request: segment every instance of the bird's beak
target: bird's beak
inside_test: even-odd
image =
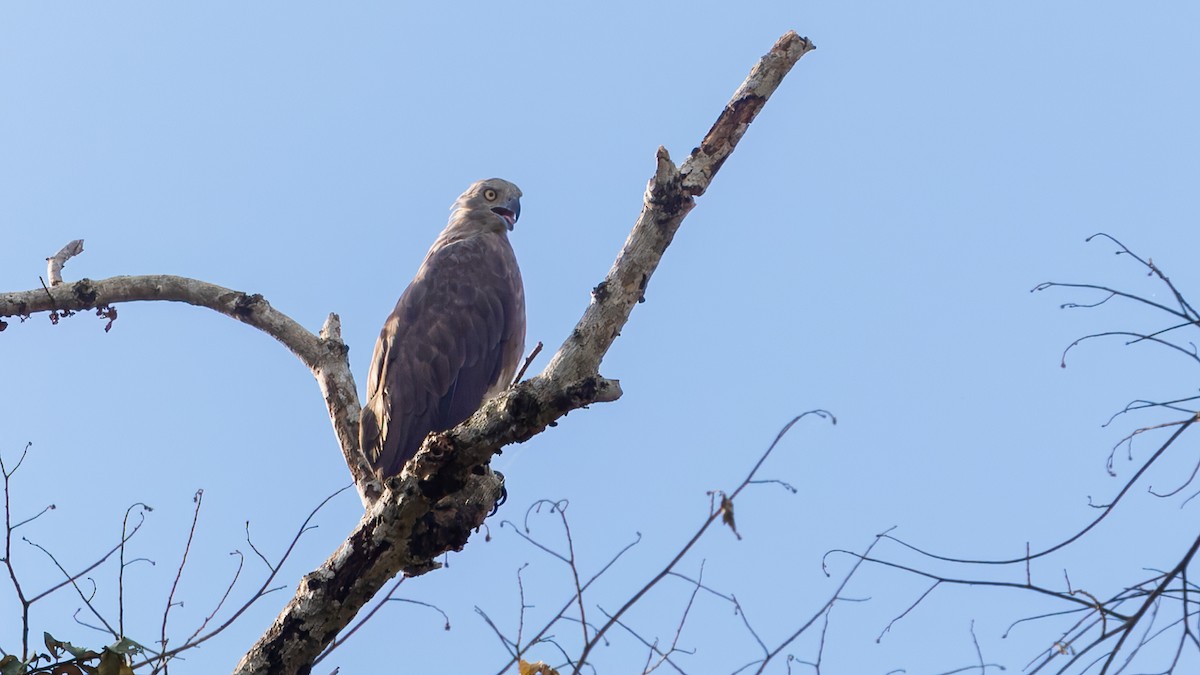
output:
[[[510,231],[514,229],[515,224],[519,218],[521,208],[519,198],[514,196],[503,205],[492,208],[491,210],[502,218]]]

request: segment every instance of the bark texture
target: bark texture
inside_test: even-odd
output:
[[[664,148],[658,148],[656,170],[646,189],[642,212],[606,278],[593,289],[591,301],[580,321],[541,374],[521,383],[485,403],[469,420],[451,430],[430,436],[401,476],[388,480],[383,497],[373,505],[347,542],[316,571],[306,577],[295,597],[238,666],[234,673],[309,673],[313,659],[353,616],[397,571],[414,576],[436,568],[435,557],[446,550],[459,550],[490,510],[489,497],[498,494],[498,485],[486,464],[501,446],[531,437],[568,412],[594,402],[615,400],[621,394],[619,383],[599,376],[599,364],[646,290],[648,282],[677,230],[759,111],[797,60],[814,47],[809,40],[789,31],[763,57],[731,99],[699,147],[677,169]]]
[[[340,321],[336,314],[330,314],[318,337],[272,306],[263,296],[230,289],[198,280],[169,275],[116,276],[102,280],[82,279],[73,283],[61,283],[55,287],[0,294],[0,317],[16,317],[23,320],[36,313],[49,312],[55,317],[82,311],[111,309],[114,304],[138,301],[162,301],[181,302],[211,309],[261,330],[281,342],[312,371],[322,391],[338,441],[365,506],[377,499],[382,490],[358,444],[358,421],[361,408],[348,359],[348,349],[340,336]],[[0,331],[7,324],[0,320]]]
[[[56,286],[62,283],[61,272],[67,260],[83,252],[83,239],[77,239],[70,242],[64,246],[53,256],[47,258],[47,281],[50,287]]]
[[[379,484],[358,444],[359,403],[337,316],[332,313],[318,336],[275,309],[262,297],[191,279],[163,275],[86,280],[0,296],[0,317],[25,317],[40,312],[59,313],[108,308],[115,303],[149,300],[178,301],[209,308],[260,329],[283,343],[311,369],[325,398],[335,433],[367,511],[350,536],[318,569],[305,576],[291,601],[238,665],[234,673],[309,673],[316,657],[396,573],[415,576],[439,567],[436,558],[448,550],[459,550],[492,509],[504,482],[487,464],[503,445],[528,439],[569,412],[595,402],[614,401],[622,394],[619,383],[599,375],[600,363],[645,292],[650,279],[673,236],[764,104],[796,61],[814,47],[808,39],[788,31],[754,67],[700,144],[678,168],[663,147],[657,151],[655,172],[646,189],[643,210],[608,275],[593,289],[590,305],[543,372],[488,401],[468,421],[448,431],[430,436],[402,473]]]

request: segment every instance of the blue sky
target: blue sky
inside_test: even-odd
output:
[[[399,658],[418,671],[495,672],[505,654],[474,606],[515,634],[521,565],[534,625],[571,595],[566,570],[504,528],[537,499],[566,499],[583,573],[593,572],[640,532],[643,540],[604,579],[589,602],[612,610],[666,561],[707,513],[708,490],[733,488],[787,419],[813,407],[834,411],[840,424],[801,423],[763,469],[800,492],[762,485],[736,504],[742,540],[715,530],[681,569],[740,599],[764,640],[776,643],[834,589],[820,568],[826,550],[863,547],[888,526],[910,541],[952,554],[1010,557],[1068,534],[1120,485],[1103,471],[1109,448],[1145,418],[1099,427],[1131,398],[1187,396],[1194,391],[1177,356],[1113,341],[1085,344],[1061,370],[1058,355],[1073,338],[1098,330],[1159,327],[1153,317],[1128,307],[1062,312],[1057,305],[1092,295],[1027,291],[1042,280],[1091,281],[1162,294],[1131,261],[1084,237],[1103,230],[1157,262],[1185,292],[1198,288],[1200,133],[1193,31],[1200,11],[1175,3],[760,3],[733,11],[726,2],[398,5],[368,2],[337,10],[313,3],[104,4],[6,3],[0,19],[0,289],[35,289],[46,258],[70,239],[85,238],[87,251],[65,268],[66,279],[171,272],[259,294],[314,331],[329,311],[339,312],[360,389],[376,332],[463,189],[478,177],[505,176],[524,190],[522,218],[512,238],[526,281],[530,338],[554,350],[574,324],[632,225],[659,144],[682,161],[758,57],[789,28],[817,43],[782,85],[683,227],[601,371],[625,389],[622,400],[572,414],[557,427],[495,460],[507,477],[510,501],[448,569],[405,583],[406,597],[439,605],[452,623],[419,606],[391,606],[326,663],[353,674]],[[12,494],[18,513],[59,507],[20,532],[78,568],[118,536],[123,511],[138,500],[155,506],[132,551],[156,562],[129,568],[129,634],[153,642],[187,531],[195,489],[205,489],[204,508],[171,622],[185,636],[208,611],[231,573],[247,519],[260,549],[279,552],[314,505],[349,481],[314,380],[298,360],[268,337],[203,309],[154,303],[123,306],[111,334],[86,315],[53,326],[42,316],[4,331],[3,457],[34,443]],[[1019,669],[1058,636],[1058,624],[1034,624],[999,638],[1011,621],[1056,607],[1011,592],[939,590],[877,643],[875,638],[927,585],[877,568],[858,577],[832,617],[823,660],[828,672],[940,672],[975,663],[971,619],[986,660]],[[1048,585],[1063,577],[1100,595],[1174,561],[1192,535],[1179,502],[1139,497],[1114,525],[1033,571]],[[301,575],[317,566],[358,520],[362,506],[348,493],[324,509],[282,572],[283,589],[172,670],[202,673],[228,670],[275,615]],[[730,672],[757,656],[753,641],[727,606],[701,599],[681,638],[687,672]],[[690,589],[675,582],[630,616],[644,636],[670,640]],[[35,607],[35,628],[78,643],[100,644],[104,637],[70,621],[77,599]],[[601,672],[633,672],[646,653],[625,634],[596,654]],[[35,589],[56,578],[36,549],[18,544],[22,572]],[[100,605],[113,608],[114,570],[96,576]],[[1184,455],[1149,483],[1166,486],[1191,468]],[[261,581],[264,569],[249,559],[234,599]],[[13,621],[0,625],[0,647],[14,649]],[[811,660],[816,641],[805,639],[790,652]],[[16,616],[7,587],[0,611]],[[534,531],[558,536],[545,517]],[[555,631],[568,646],[576,628]]]

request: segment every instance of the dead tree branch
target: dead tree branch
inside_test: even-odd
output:
[[[43,312],[71,312],[108,307],[119,303],[141,301],[181,302],[210,309],[259,329],[282,343],[312,371],[324,396],[339,444],[365,505],[377,498],[381,491],[365,456],[358,448],[358,429],[360,406],[348,359],[348,349],[341,339],[339,317],[331,313],[318,337],[272,306],[263,296],[233,290],[203,281],[170,275],[116,276],[99,281],[86,279],[49,288],[0,294],[0,317],[24,317]]]
[[[270,672],[301,673],[368,600],[399,571],[411,576],[436,568],[435,557],[445,551],[462,549],[471,530],[482,522],[499,494],[500,483],[485,465],[500,446],[530,438],[570,411],[597,401],[612,401],[620,395],[619,383],[599,376],[599,364],[637,303],[643,298],[650,278],[678,228],[763,105],[793,65],[814,46],[810,41],[790,31],[758,62],[701,144],[678,170],[662,147],[658,151],[655,175],[646,189],[643,211],[607,277],[593,291],[592,300],[578,324],[541,374],[490,400],[466,422],[445,433],[431,435],[401,475],[387,481],[384,496],[371,507],[351,536],[319,569],[305,577],[296,596],[238,666],[236,673]]]
[[[1147,484],[1150,470],[1162,464],[1168,453],[1177,456],[1190,450],[1179,440],[1200,418],[1200,411],[1178,404],[1196,401],[1196,396],[1178,396],[1158,401],[1137,399],[1104,423],[1106,427],[1120,414],[1160,409],[1173,415],[1168,421],[1151,423],[1134,430],[1114,446],[1105,463],[1110,474],[1117,476],[1114,459],[1117,449],[1152,431],[1174,430],[1136,468],[1106,504],[1088,504],[1100,510],[1099,515],[1053,545],[1031,552],[1027,543],[1025,556],[991,560],[939,555],[886,534],[882,536],[929,561],[975,570],[1020,564],[1024,566],[1024,582],[1000,581],[973,576],[953,576],[879,558],[856,554],[859,560],[932,580],[934,584],[892,623],[901,619],[940,586],[1001,587],[1054,598],[1063,608],[1014,621],[1005,635],[1019,624],[1060,620],[1068,624],[1024,669],[1030,673],[1116,673],[1166,654],[1173,655],[1169,667],[1154,672],[1172,673],[1185,653],[1191,658],[1200,653],[1200,641],[1193,623],[1199,611],[1195,584],[1188,579],[1200,549],[1200,534],[1162,533],[1186,542],[1186,549],[1166,571],[1157,571],[1158,565],[1145,567],[1156,573],[1146,579],[1122,583],[1120,589],[1108,595],[1073,587],[1068,578],[1064,588],[1033,584],[1030,563],[1072,547],[1085,536],[1102,536],[1100,525],[1121,505],[1129,502],[1135,486],[1146,484],[1145,493],[1156,498],[1170,498],[1183,492],[1200,474],[1200,463],[1171,490],[1156,490]],[[1151,308],[1168,326],[1151,330],[1109,331],[1086,336],[1073,342],[1066,350],[1095,337],[1124,336],[1126,346],[1141,343],[1160,344],[1193,362],[1200,360],[1192,343],[1187,347],[1161,337],[1185,328],[1200,328],[1200,316],[1166,274],[1148,258],[1143,259],[1110,235],[1098,234],[1087,239],[1104,238],[1119,247],[1116,253],[1133,259],[1168,290],[1177,308],[1146,295],[1095,284],[1048,282],[1037,285],[1034,291],[1062,288],[1102,292],[1102,299],[1093,303],[1070,302],[1060,305],[1065,309],[1096,308],[1113,300]],[[1163,641],[1159,653],[1139,658],[1143,648],[1156,639]],[[1169,616],[1165,609],[1177,610],[1178,616],[1163,626],[1156,625],[1162,616]],[[1186,506],[1192,497],[1185,498],[1180,507]],[[1186,417],[1173,416],[1182,411]]]
[[[331,315],[318,338],[258,296],[199,281],[170,276],[118,277],[0,295],[0,317],[24,317],[48,311],[54,321],[59,312],[110,308],[114,303],[145,300],[176,301],[207,307],[262,330],[285,344],[314,372],[325,398],[336,435],[367,510],[359,525],[323,565],[303,579],[296,595],[237,667],[236,673],[306,673],[317,656],[355,616],[359,609],[399,572],[413,577],[438,567],[436,557],[449,550],[460,550],[499,497],[503,482],[486,465],[501,446],[528,439],[571,411],[593,403],[616,400],[621,394],[619,383],[599,376],[599,365],[637,303],[644,300],[648,282],[676,231],[778,85],[800,57],[814,48],[809,40],[788,31],[755,66],[698,147],[678,168],[660,146],[656,169],[645,193],[643,210],[609,274],[595,287],[584,315],[543,372],[486,403],[476,414],[453,430],[430,436],[402,474],[378,485],[356,440],[360,407],[336,315]]]
[[[63,283],[61,272],[67,260],[83,252],[83,239],[77,239],[69,242],[65,245],[53,256],[47,258],[47,281],[50,287],[54,287]]]

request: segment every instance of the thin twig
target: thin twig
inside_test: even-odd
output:
[[[193,496],[194,506],[193,517],[185,544],[180,563],[177,568],[176,574],[170,589],[162,617],[160,643],[164,652],[168,647],[167,629],[169,614],[174,602],[174,597],[184,570],[195,534],[203,498],[203,489],[198,489]],[[165,671],[168,662],[164,659],[161,664]]]
[[[512,383],[515,384],[521,381],[528,368],[535,358],[543,349],[543,343],[539,340],[525,360],[522,366],[514,378]]]
[[[118,633],[120,637],[125,637],[124,624],[124,572],[127,565],[125,558],[125,544],[127,540],[129,514],[136,508],[140,506],[145,511],[152,511],[151,507],[141,502],[137,502],[126,509],[122,522],[121,539],[118,567]]]
[[[587,661],[587,657],[607,630],[627,611],[633,606],[660,581],[667,576],[699,540],[713,523],[724,514],[725,508],[710,509],[710,514],[687,543],[680,550],[665,567],[638,591],[619,609],[613,614],[609,620],[583,648],[574,671],[577,675],[581,665]],[[729,495],[728,500],[732,501],[749,485],[762,465],[791,428],[798,422],[810,414],[829,419],[836,425],[836,418],[825,410],[813,410],[798,415],[789,421],[778,433],[774,440],[758,460],[745,478]]]
[[[303,534],[309,530],[311,521],[321,509],[336,497],[354,485],[348,485],[331,494],[320,502],[308,515],[299,528],[277,563],[273,565],[267,563],[271,571],[258,588],[231,616],[218,626],[207,633],[189,640],[178,647],[163,652],[159,657],[163,661],[182,652],[193,648],[220,634],[235,622],[261,598],[277,590],[282,590],[283,586],[270,587],[283,564],[290,556]],[[134,669],[151,662],[147,660],[133,665]]]

